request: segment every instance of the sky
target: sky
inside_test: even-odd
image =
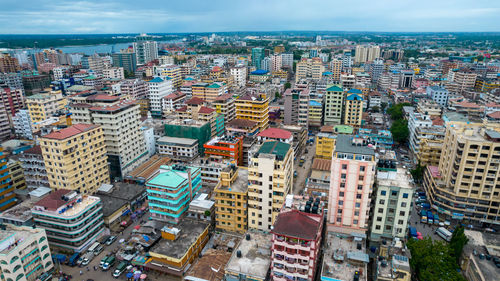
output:
[[[0,34],[33,34],[130,33],[223,32],[228,31],[278,31],[301,30],[336,31],[430,32],[500,32],[500,1],[496,0],[339,0],[189,0],[81,0],[0,0]]]

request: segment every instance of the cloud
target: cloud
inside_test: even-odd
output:
[[[500,31],[500,22],[497,17],[500,12],[500,1],[476,0],[472,2],[465,0],[422,0],[418,2],[406,0],[307,0],[260,0],[246,1],[224,0],[191,0],[175,1],[151,0],[144,2],[133,0],[116,0],[108,1],[88,0],[84,1],[30,0],[3,0],[0,16],[0,33],[14,34],[19,33],[128,33],[151,32],[205,32],[230,31],[316,30],[375,31]]]

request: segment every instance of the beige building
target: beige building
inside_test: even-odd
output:
[[[310,78],[310,79],[319,81],[322,77],[322,75],[325,70],[325,68],[320,58],[318,57],[319,58],[306,59],[302,59],[301,61],[297,63],[296,68],[296,81],[298,81],[302,79],[305,79]]]
[[[46,234],[44,229],[28,227],[17,227],[9,225],[0,231],[1,242],[0,245],[0,269],[2,276],[2,280],[32,281],[39,280],[44,280],[45,273],[52,271],[54,267]]]
[[[219,229],[231,232],[246,233],[248,226],[247,201],[248,199],[248,170],[244,168],[238,168],[234,166],[226,166],[220,173],[220,179],[214,190],[215,196],[216,218],[216,228]]]
[[[258,229],[269,232],[284,203],[286,195],[292,192],[293,182],[293,150],[291,145],[286,143],[275,141],[269,141],[262,144],[258,151],[250,160],[248,172],[248,220],[249,228]]]
[[[429,115],[431,119],[442,116],[441,115],[441,107],[439,104],[432,100],[428,99],[423,99],[421,100],[420,100],[417,106],[417,111],[425,115]]]
[[[110,179],[105,146],[105,140],[102,128],[100,126],[89,124],[76,124],[72,126],[58,131],[53,132],[40,138],[40,143],[43,157],[49,180],[49,186],[54,190],[60,189],[77,190],[83,193],[94,193],[104,183],[109,183]]]
[[[235,100],[236,114],[236,119],[242,119],[249,120],[258,123],[259,127],[259,131],[262,131],[269,127],[269,98],[264,93],[256,95],[254,94],[248,93],[242,96]]]
[[[449,122],[447,126],[439,166],[428,166],[424,178],[424,185],[433,208],[448,218],[464,220],[468,223],[478,225],[499,224],[500,213],[498,207],[500,203],[500,191],[498,187],[500,183],[500,124],[492,124]]]
[[[37,94],[26,97],[26,104],[28,108],[30,116],[31,122],[36,126],[35,122],[40,122],[45,120],[50,117],[58,111],[64,109],[67,104],[67,100],[62,95],[61,91],[51,91]]]

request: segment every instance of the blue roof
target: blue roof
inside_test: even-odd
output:
[[[187,77],[183,80],[188,81],[190,81],[195,80],[191,77]]]
[[[159,77],[155,77],[155,78],[149,81],[149,82],[154,83],[160,83],[164,81],[163,79]]]
[[[358,89],[352,88],[354,89],[351,89],[346,93],[351,94],[362,94],[362,91]]]
[[[268,73],[268,71],[266,70],[256,70],[252,72],[249,74],[256,75],[263,75]]]
[[[338,87],[340,86],[335,85],[333,86],[332,86],[326,89],[326,91],[334,91],[341,92],[343,91],[342,88]]]
[[[314,100],[310,100],[309,105],[312,106],[321,106],[321,103],[318,102]]]
[[[322,73],[323,76],[331,75],[334,73],[327,71]]]
[[[362,100],[364,99],[360,96],[356,94],[352,94],[348,96],[347,95],[347,100]]]

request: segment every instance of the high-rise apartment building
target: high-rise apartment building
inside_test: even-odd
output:
[[[343,123],[343,124],[348,125],[360,127],[361,126],[363,113],[364,100],[362,96],[355,93],[351,93],[353,94],[348,94],[345,100]]]
[[[230,74],[233,78],[234,82],[237,87],[243,87],[246,85],[247,77],[247,67],[243,65],[238,65],[236,66],[231,68],[230,70]]]
[[[293,53],[281,53],[281,55],[282,67],[292,69],[293,67],[294,58],[293,57]]]
[[[274,72],[276,71],[280,71],[282,67],[282,58],[281,54],[273,54],[275,55],[271,55],[271,67],[270,71]]]
[[[25,102],[24,104],[24,99],[23,90],[21,89],[15,89],[8,87],[0,87],[0,98],[1,98],[0,102],[2,102],[8,114],[10,119],[12,119],[20,109],[24,108]]]
[[[0,54],[0,73],[13,73],[21,70],[18,60],[16,58],[12,57],[8,54]]]
[[[122,67],[111,67],[103,69],[102,74],[103,72],[103,78],[106,79],[118,79],[122,80],[125,78],[124,73],[124,68]]]
[[[0,84],[4,84],[11,88],[20,89],[24,89],[22,76],[21,73],[2,73],[0,70]]]
[[[154,116],[161,117],[163,112],[162,103],[163,98],[169,95],[173,92],[173,80],[167,77],[164,78],[156,77],[148,82],[148,90],[149,88],[148,96],[151,114]]]
[[[75,124],[73,126],[50,133],[40,138],[40,143],[43,157],[49,180],[49,185],[53,190],[62,189],[75,190],[82,193],[93,194],[104,183],[109,183],[110,179],[105,146],[105,141],[102,128],[100,126],[89,124]]]
[[[140,34],[142,35],[136,36],[136,40],[133,44],[133,48],[135,52],[137,63],[137,65],[143,65],[148,63],[158,58],[158,46],[157,42],[153,40],[153,37],[146,34]]]
[[[0,205],[0,211],[3,211],[13,206],[17,203],[16,197],[14,192],[14,188],[12,184],[11,175],[10,177],[8,166],[7,167],[8,160],[4,154],[3,150],[0,146]]]
[[[236,112],[236,118],[249,120],[255,122],[259,123],[259,131],[262,131],[269,127],[269,98],[264,93],[258,94],[247,93],[235,100]]]
[[[257,70],[262,69],[262,61],[265,57],[265,53],[263,48],[257,47],[256,48],[252,48],[252,65],[256,67]]]
[[[197,83],[192,85],[192,96],[195,97],[205,100],[205,101],[210,103],[215,101],[218,97],[224,94],[225,90],[222,84],[223,83],[211,83],[213,84],[205,83]]]
[[[499,206],[500,202],[500,125],[494,124],[448,122],[439,163],[439,167],[428,166],[424,176],[424,186],[431,204],[446,219],[467,220],[469,224],[487,227],[491,224],[498,224],[500,220]]]
[[[367,232],[372,190],[375,176],[375,152],[373,148],[368,146],[368,140],[349,135],[345,135],[339,134],[337,137],[332,159],[330,181],[328,215],[327,219],[328,225],[328,230],[346,234],[354,232],[363,233]]]
[[[249,228],[264,230],[269,231],[274,223],[285,201],[285,196],[292,192],[293,182],[293,159],[294,155],[292,146],[286,143],[275,141],[269,141],[262,144],[257,153],[253,155],[250,161],[248,169],[248,222]]]
[[[10,225],[0,230],[0,237],[2,237],[0,245],[0,269],[5,280],[33,281],[38,280],[49,280],[50,273],[54,268],[45,230],[39,228],[23,226],[19,227]]]
[[[325,69],[323,64],[320,58],[314,58],[312,59],[303,59],[299,62],[297,63],[296,70],[296,81],[299,81],[301,79],[305,79],[309,78],[313,80],[319,81],[322,77],[322,75]]]
[[[30,118],[35,128],[37,127],[35,123],[43,121],[52,116],[57,112],[65,109],[68,102],[66,98],[62,95],[61,91],[53,91],[49,92],[45,92],[29,96],[26,99],[26,104],[29,111]]]
[[[132,99],[137,100],[142,100],[147,99],[149,90],[147,82],[141,79],[127,79],[120,82],[120,89],[122,96],[128,96]]]
[[[177,88],[181,86],[183,82],[182,80],[182,76],[181,69],[178,65],[162,65],[160,66],[155,66],[154,69],[154,74],[164,79],[171,79],[172,81],[173,87]]]
[[[10,137],[11,135],[11,126],[8,114],[7,113],[3,104],[4,103],[0,103],[0,140],[4,140]]]
[[[100,125],[103,131],[108,159],[110,167],[110,173],[113,178],[120,178],[144,162],[148,153],[144,136],[141,131],[140,114],[140,105],[133,101],[121,101],[119,97],[100,94],[85,97],[84,103],[75,103],[70,106],[73,122]]]
[[[40,145],[36,145],[29,149],[24,151],[20,156],[21,165],[23,169],[25,178],[26,184],[29,189],[35,189],[39,187],[49,187],[48,175],[46,170],[42,152]]]
[[[309,88],[290,88],[285,91],[284,96],[284,125],[298,125],[307,128],[308,124],[309,105],[310,93]]]
[[[325,125],[330,125],[341,124],[342,118],[342,112],[344,97],[344,93],[342,88],[338,86],[334,85],[326,89],[325,99],[324,120]]]
[[[379,46],[370,46],[358,45],[356,46],[355,57],[355,63],[363,63],[371,61],[373,61],[376,59],[380,58],[380,51],[381,51]]]
[[[218,114],[222,114],[224,117],[224,124],[228,124],[231,121],[236,117],[235,100],[232,94],[223,94],[225,95],[218,96],[215,101],[212,102],[212,104]]]
[[[478,74],[469,69],[462,68],[460,69],[450,69],[448,73],[446,88],[452,93],[463,93],[468,90],[474,88],[477,76]]]
[[[332,78],[335,83],[340,83],[340,76],[342,72],[342,60],[340,59],[332,59],[330,63],[330,70],[332,73]]]
[[[378,160],[377,167],[377,175],[376,179],[377,185],[372,211],[373,217],[371,225],[370,238],[370,242],[379,242],[382,240],[391,240],[395,238],[405,239],[409,221],[413,196],[415,189],[410,183],[405,169],[396,166],[396,157],[394,151],[387,151],[386,154],[390,154],[390,157],[382,157]]]
[[[248,199],[248,170],[244,168],[238,168],[234,165],[230,166],[227,166],[220,171],[220,178],[214,190],[215,196],[216,218],[216,228],[226,231],[232,232],[245,233],[248,227],[247,201]]]
[[[193,200],[201,188],[201,169],[197,168],[180,165],[174,165],[172,166],[161,166],[157,173],[146,183],[148,198],[149,211],[153,219],[167,222],[177,224],[181,221],[189,207],[189,203]]]
[[[340,78],[340,84],[345,91],[351,90],[351,89],[355,87],[356,82],[356,78],[355,75],[351,74],[343,73]]]
[[[59,189],[47,195],[33,205],[32,212],[33,218],[37,227],[45,229],[49,244],[52,250],[56,250],[70,252],[82,252],[88,248],[104,231],[104,224],[101,200],[97,197],[88,195],[82,195],[73,190]]]
[[[20,109],[12,119],[13,124],[15,133],[15,135],[19,137],[24,139],[28,139],[32,140],[33,138],[33,132],[29,112],[27,109]]]
[[[113,66],[116,67],[123,67],[124,71],[131,73],[135,72],[137,66],[136,53],[132,51],[127,51],[130,49],[124,49],[126,50],[122,50],[118,53],[114,53],[112,54]]]

